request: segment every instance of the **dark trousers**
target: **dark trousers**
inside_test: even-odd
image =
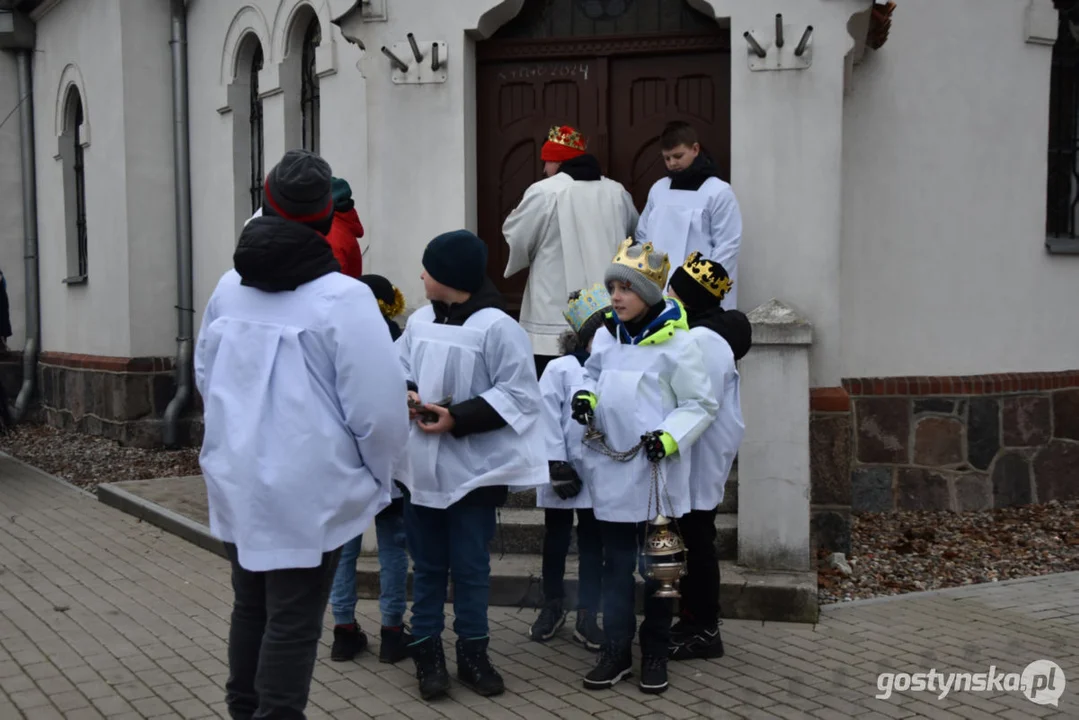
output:
[[[436,509],[415,505],[406,498],[404,507],[407,544],[413,560],[414,570],[412,620],[412,634],[417,640],[439,636],[444,628],[448,578],[452,576],[454,589],[454,630],[460,639],[473,639],[487,637],[489,630],[487,618],[490,586],[490,563],[489,544],[493,538],[496,524],[496,509],[493,505],[457,503],[446,509]]]
[[[580,508],[577,512],[577,531],[579,566],[579,577],[577,609],[595,613],[599,611],[600,592],[603,564],[602,545],[598,523],[592,510]],[[545,513],[545,530],[543,544],[542,579],[544,600],[560,600],[565,597],[564,580],[566,560],[570,544],[573,525],[574,510],[546,508]]]
[[[643,523],[618,523],[598,521],[603,549],[604,564],[602,577],[603,625],[607,642],[617,646],[632,644],[636,623],[634,608],[636,583],[633,572],[639,568],[639,548],[643,542],[647,525]],[[666,598],[654,598],[653,594],[660,584],[646,579],[645,588],[644,619],[639,627],[642,655],[667,657],[673,611],[673,600]]]
[[[228,646],[229,676],[226,686],[226,703],[233,720],[265,719],[298,720],[304,718],[325,610],[340,551],[325,553],[319,567],[251,573],[240,566],[235,545],[226,544],[226,550],[232,565],[234,600]]]
[[[678,584],[681,596],[680,607],[680,617],[686,621],[710,629],[718,623],[720,611],[719,602],[720,574],[715,545],[716,539],[716,510],[706,511],[692,511],[677,521],[686,547],[687,573]]]

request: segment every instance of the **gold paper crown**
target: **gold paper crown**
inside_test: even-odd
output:
[[[704,258],[698,250],[689,256],[682,267],[685,272],[696,282],[704,288],[711,294],[722,301],[734,285],[722,265],[706,258]]]
[[[637,272],[661,289],[665,288],[670,270],[670,262],[667,255],[656,250],[650,242],[642,244],[636,244],[633,238],[629,237],[622,242],[612,263],[625,266]]]
[[[549,132],[548,141],[557,144],[565,146],[582,152],[586,151],[586,140],[580,132],[569,126],[562,126],[560,127],[552,127]]]

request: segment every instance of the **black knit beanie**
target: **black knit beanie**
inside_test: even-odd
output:
[[[722,264],[705,258],[697,251],[687,259],[685,264],[674,271],[669,282],[669,287],[673,289],[687,309],[702,310],[718,307],[728,291],[730,284],[729,276]]]
[[[334,202],[331,189],[332,172],[328,163],[316,154],[305,150],[289,150],[267,175],[264,184],[263,213],[306,225],[324,235],[328,233],[332,225],[334,214]]]
[[[424,252],[422,263],[427,273],[436,281],[451,288],[470,293],[476,293],[482,287],[486,278],[487,264],[487,246],[473,233],[466,230],[456,230],[439,235],[430,242]]]

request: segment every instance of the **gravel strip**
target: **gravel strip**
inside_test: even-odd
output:
[[[1079,502],[1054,502],[1047,504],[973,512],[927,511],[860,515],[853,518],[851,557],[847,559],[852,573],[848,576],[839,569],[829,566],[827,553],[821,555],[818,576],[820,604],[945,588],[1079,570]]]
[[[6,435],[0,435],[0,450],[44,471],[62,478],[80,487],[91,491],[100,483],[202,474],[198,463],[198,448],[187,448],[175,451],[121,447],[116,441],[57,429],[46,426],[20,425]]]
[[[829,566],[829,554],[821,554],[818,575],[820,604],[824,604],[1079,570],[1079,501],[974,512],[913,512],[856,515],[852,521],[852,554],[847,560],[851,573]],[[197,447],[175,451],[126,448],[113,441],[43,426],[19,426],[7,435],[0,435],[0,450],[85,489],[93,490],[99,483],[196,475],[200,474]]]

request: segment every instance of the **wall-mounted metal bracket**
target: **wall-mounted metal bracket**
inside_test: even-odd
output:
[[[749,70],[754,71],[802,70],[811,66],[813,57],[812,26],[799,27],[783,23],[782,14],[777,14],[774,28],[767,31],[752,29],[745,32],[743,36],[747,44],[747,54]],[[792,44],[796,37],[798,42]]]
[[[386,0],[361,0],[360,6],[361,10],[361,16],[364,22],[385,22],[388,18],[386,8]]]
[[[396,84],[421,84],[444,83],[448,78],[447,65],[448,48],[446,42],[436,41],[417,41],[413,34],[409,32],[406,42],[393,44],[390,48],[383,47],[382,51],[390,60],[392,67],[391,79]]]

